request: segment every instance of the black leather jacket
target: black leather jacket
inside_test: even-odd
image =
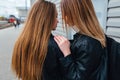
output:
[[[107,60],[106,49],[102,47],[99,41],[88,36],[83,35],[79,35],[78,33],[74,35],[74,39],[72,43],[71,44],[71,54],[66,57],[62,57],[58,60],[60,60],[62,70],[64,74],[65,80],[107,80]]]
[[[43,80],[63,80],[63,79],[60,68],[59,59],[58,61],[59,57],[63,56],[59,48],[53,38],[54,38],[53,35],[51,35],[49,40],[48,47],[48,52],[44,63],[43,70]]]

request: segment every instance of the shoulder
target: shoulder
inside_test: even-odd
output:
[[[52,49],[53,50],[55,48],[57,48],[57,45],[56,42],[54,41],[54,37],[51,33],[48,43],[48,49]]]
[[[73,44],[74,48],[75,48],[79,50],[81,49],[82,50],[89,52],[93,52],[97,51],[95,52],[99,51],[103,51],[103,48],[100,42],[97,40],[89,36],[85,35],[79,35],[81,36],[77,36],[79,37],[74,40],[76,42]]]
[[[59,56],[57,57],[63,56],[62,53],[54,39],[54,37],[55,36],[51,35],[48,42],[48,53],[55,54],[53,55]]]
[[[48,47],[54,48],[58,48],[57,44],[54,39],[54,37],[51,33],[48,43]]]
[[[82,45],[92,45],[90,46],[95,45],[93,46],[97,45],[102,47],[100,42],[98,40],[86,35],[80,35],[77,39],[77,41],[76,39],[77,44]]]

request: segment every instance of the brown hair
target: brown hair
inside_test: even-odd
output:
[[[91,0],[62,0],[61,3],[62,19],[64,20],[65,24],[70,26],[73,25],[71,26],[75,26],[79,29],[79,33],[82,34],[87,35],[96,39],[105,47],[106,46],[105,42],[105,38],[104,31],[102,30],[97,18],[95,13],[94,8],[92,4]]]
[[[47,52],[48,42],[51,32],[52,29],[55,21],[56,15],[56,8],[55,4],[52,3],[47,1],[41,1],[39,0],[35,2],[35,3],[32,7],[29,13],[27,20],[25,24],[24,29],[20,36],[16,42],[14,48],[12,59],[12,68],[18,78],[18,79],[22,78],[22,80],[43,80],[41,79],[42,75],[42,72],[44,61],[46,57]]]

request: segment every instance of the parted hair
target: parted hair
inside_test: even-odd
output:
[[[80,34],[88,35],[89,36],[98,40],[98,42],[99,40],[101,44],[104,48],[106,46],[105,41],[106,43],[104,32],[101,28],[101,27],[95,13],[93,5],[91,1],[92,0],[61,0],[61,8],[63,23],[64,21],[66,25],[69,26],[73,26],[77,27],[77,30],[78,28]]]

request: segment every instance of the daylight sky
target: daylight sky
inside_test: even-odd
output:
[[[0,0],[0,16],[6,16],[13,13],[13,14],[17,15],[18,14],[16,8],[17,7],[24,7],[22,8],[26,7],[26,1],[27,1],[27,7],[30,7],[30,0],[5,0]]]
[[[25,2],[27,1],[27,2],[27,6],[30,6],[30,0],[4,0],[0,0],[0,6],[7,6],[11,7],[18,6],[25,6],[26,4]],[[2,3],[2,4],[1,5],[1,3]]]
[[[16,5],[17,4],[16,6],[24,6],[26,5],[25,2],[27,1],[27,5],[29,7],[30,5],[30,0],[14,0],[12,1],[16,1]],[[21,3],[21,4],[20,5],[20,3]]]

